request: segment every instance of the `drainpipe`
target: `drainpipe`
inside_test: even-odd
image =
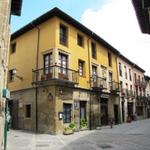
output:
[[[37,29],[37,38],[36,53],[36,70],[38,70],[39,62],[39,48],[40,34],[40,29],[37,25],[36,27],[32,21],[31,25]],[[36,85],[35,90],[35,131],[37,134],[38,130],[38,88]],[[36,83],[38,80],[38,75],[36,72]]]
[[[91,71],[90,67],[91,69],[90,57],[90,53],[89,42],[90,38],[89,37],[87,41],[88,45],[88,61],[89,75],[89,84],[91,89],[91,75],[90,77],[91,73]],[[92,104],[91,95],[91,91],[90,93],[90,120],[89,118],[90,122],[90,131],[92,128],[92,111],[91,113],[92,109]]]
[[[121,125],[121,112],[122,114],[121,107],[121,101],[120,92],[118,97],[119,99],[119,106],[118,110],[119,108],[118,112],[119,112],[118,116],[119,120],[118,121]],[[114,56],[117,58],[115,58],[116,62],[116,68],[117,72],[118,84],[120,90],[120,82],[119,77],[118,64],[118,58],[117,60],[118,55]],[[119,53],[119,55],[120,55],[120,54]]]

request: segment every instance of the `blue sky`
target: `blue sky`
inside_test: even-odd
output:
[[[89,8],[91,8],[95,10],[100,8],[103,4],[103,3],[107,1],[108,0],[23,0],[22,10],[22,14],[20,17],[14,16],[12,16],[11,21],[11,29],[12,33],[28,23],[34,19],[38,17],[51,9],[55,7],[57,7],[61,9],[68,14],[79,21],[81,21],[81,17],[85,10]]]
[[[22,10],[22,14],[20,17],[12,16],[11,21],[11,29],[12,33],[25,25],[41,15],[55,7],[57,7],[71,16],[86,26],[97,34],[127,57],[145,70],[147,75],[150,75],[149,51],[150,47],[150,35],[142,34],[139,27],[133,6],[130,0],[23,0]]]

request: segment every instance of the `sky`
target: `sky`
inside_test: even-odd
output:
[[[31,0],[23,0],[22,13],[21,17],[12,16],[11,21],[11,27],[12,33],[14,32],[34,19],[38,17],[44,13],[55,7],[59,8],[74,18],[93,31],[102,38],[128,58],[133,62],[138,65],[146,71],[145,74],[150,76],[150,35],[144,34],[140,30],[139,26],[131,0],[73,0]]]

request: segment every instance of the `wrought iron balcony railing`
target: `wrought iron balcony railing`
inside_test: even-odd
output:
[[[146,81],[144,80],[142,81],[138,79],[135,81],[135,85],[143,88],[146,88]]]
[[[113,82],[109,82],[109,89],[111,93],[115,93],[120,92],[120,86],[118,82],[112,81]]]
[[[68,83],[70,82],[76,84],[78,83],[78,72],[74,70],[68,68],[60,67],[62,66],[53,65],[55,66],[51,66],[43,68],[37,70],[33,70],[33,75],[32,80],[33,84],[36,83],[34,84],[41,82],[49,81],[54,80],[61,81],[59,82],[67,81]]]
[[[92,75],[91,80],[91,87],[97,89],[95,88],[100,89],[107,89],[107,85],[106,78],[104,78],[94,75]]]

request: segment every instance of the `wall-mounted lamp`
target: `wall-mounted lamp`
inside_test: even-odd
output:
[[[17,74],[17,70],[15,69],[13,69],[13,76],[19,78],[17,79],[23,80],[23,77],[22,77],[18,75]]]
[[[63,89],[60,88],[59,91],[59,95],[63,95],[63,91],[64,93]]]
[[[58,116],[59,120],[62,120],[63,118],[63,112],[58,112]]]

